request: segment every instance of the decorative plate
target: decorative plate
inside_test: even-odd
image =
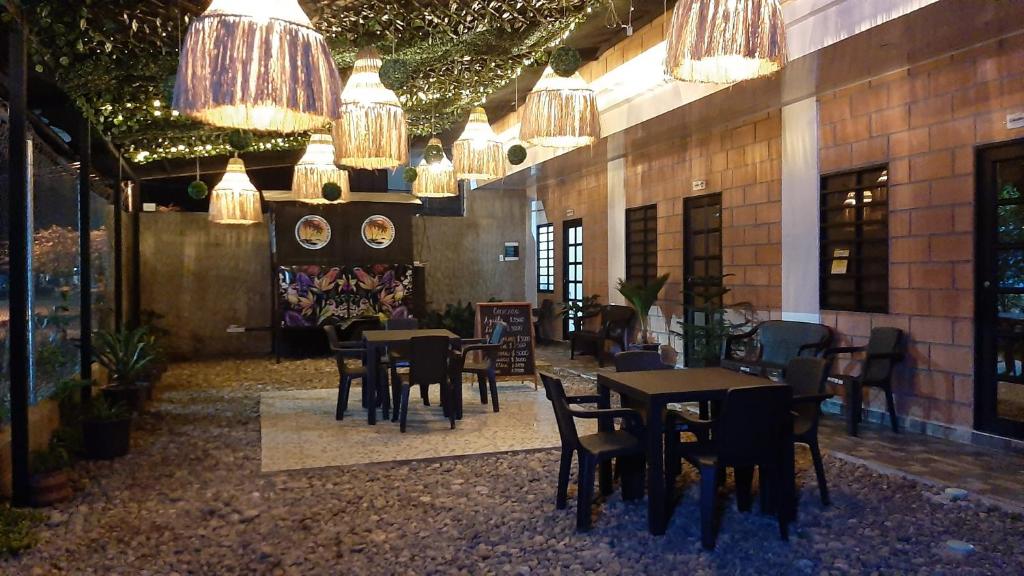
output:
[[[390,219],[382,215],[373,215],[366,219],[362,225],[361,230],[362,238],[367,245],[373,248],[382,249],[388,246],[394,241],[396,232],[395,227]]]
[[[331,228],[327,220],[318,215],[308,215],[301,218],[296,225],[295,230],[295,237],[299,244],[306,249],[315,250],[321,249],[328,244],[331,238]]]

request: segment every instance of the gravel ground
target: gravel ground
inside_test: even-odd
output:
[[[969,501],[950,503],[939,497],[939,490],[825,456],[834,503],[822,509],[805,453],[800,452],[801,507],[789,544],[780,541],[772,518],[736,512],[731,498],[722,497],[723,514],[717,550],[711,554],[700,550],[698,517],[692,472],[683,480],[688,486],[664,538],[647,534],[644,503],[623,503],[617,493],[595,507],[594,530],[584,536],[573,533],[575,506],[557,512],[553,503],[558,454],[551,450],[435,461],[260,474],[258,397],[261,390],[328,387],[335,381],[331,362],[316,360],[280,364],[254,360],[178,364],[161,383],[160,400],[137,424],[130,456],[111,463],[82,463],[74,470],[79,490],[74,499],[50,511],[40,545],[16,559],[0,560],[1,574],[669,574],[1024,574],[1024,518]],[[946,540],[967,540],[977,550],[963,558],[943,552]]]

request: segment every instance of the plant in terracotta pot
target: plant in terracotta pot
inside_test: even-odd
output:
[[[125,405],[112,403],[103,396],[92,398],[82,419],[82,434],[85,456],[92,460],[108,460],[122,456],[127,453],[130,445],[131,419],[131,413]]]
[[[656,302],[659,294],[669,279],[669,274],[665,274],[646,284],[619,279],[617,289],[636,311],[639,322],[634,342],[638,344],[654,344],[658,341],[650,330],[650,323],[649,316],[650,310]]]
[[[101,331],[97,333],[93,353],[97,361],[110,373],[110,385],[103,389],[103,395],[114,404],[122,403],[133,411],[140,411],[146,392],[139,384],[141,375],[155,359],[152,349],[152,340],[146,327],[141,327],[134,329],[115,332]]]
[[[47,450],[34,451],[30,457],[31,474],[30,483],[32,505],[38,507],[44,507],[68,500],[73,496],[67,471],[70,465],[70,458],[67,452],[60,444],[52,441],[50,446]]]

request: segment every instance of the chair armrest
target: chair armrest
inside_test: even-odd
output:
[[[461,351],[463,355],[476,351],[482,351],[491,353],[499,351],[501,347],[501,344],[473,344],[466,346],[462,346]]]
[[[670,425],[678,426],[680,431],[689,430],[691,431],[695,429],[702,430],[710,430],[714,424],[714,420],[703,420],[690,418],[683,412],[676,410],[671,410],[667,412]]]
[[[485,338],[474,338],[472,339],[462,339],[461,342],[463,348],[468,345],[485,344],[489,341]]]
[[[570,406],[570,412],[573,417],[590,419],[609,418],[621,418],[625,420],[630,427],[643,427],[643,420],[641,414],[634,410],[626,408],[590,409],[584,409],[573,406]]]
[[[566,396],[567,403],[571,405],[576,404],[598,403],[601,401],[601,397],[598,395],[579,395],[575,396]]]
[[[839,354],[850,354],[867,351],[865,346],[850,346],[848,347],[835,347],[827,349],[824,354],[827,357],[832,357]]]
[[[365,348],[332,348],[333,353],[338,357],[345,358],[363,358],[367,351]]]
[[[803,356],[803,354],[806,350],[810,350],[821,351],[822,347],[821,343],[811,343],[809,344],[804,344],[799,347],[797,356]]]

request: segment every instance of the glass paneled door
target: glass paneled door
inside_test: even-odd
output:
[[[581,306],[584,300],[583,287],[583,226],[581,218],[563,222],[563,302],[567,304],[574,303]],[[563,317],[563,335],[568,336],[569,332],[576,329],[571,323],[572,318],[566,313]]]
[[[721,306],[722,280],[722,256],[721,193],[714,193],[684,199],[683,229],[684,233],[684,307],[687,322],[691,327],[685,339],[684,354],[687,367],[698,367],[713,363],[718,356],[718,345],[713,328],[704,329]]]
[[[1024,142],[982,149],[978,156],[977,307],[976,329],[977,333],[976,399],[975,414],[977,427],[1000,435],[1024,438]]]

